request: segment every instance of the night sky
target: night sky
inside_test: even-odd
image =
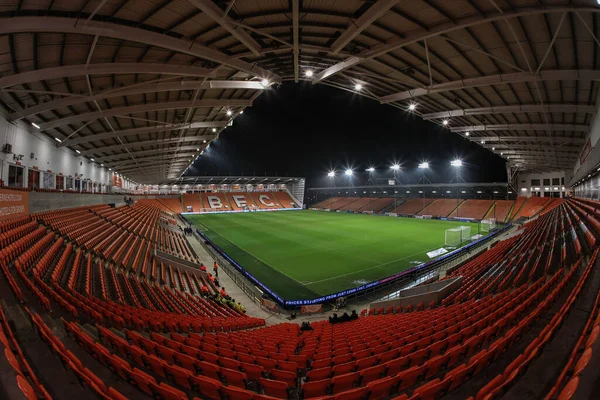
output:
[[[367,174],[363,171],[371,165],[377,169],[374,178],[383,184],[393,175],[389,165],[398,162],[403,169],[396,175],[401,183],[416,183],[422,175],[417,166],[420,161],[429,161],[430,167],[426,175],[432,183],[448,183],[454,178],[455,172],[449,161],[458,158],[462,159],[461,177],[467,182],[506,182],[505,164],[503,159],[464,138],[410,113],[348,92],[322,85],[287,82],[277,88],[273,86],[254,101],[254,105],[235,119],[233,127],[228,127],[185,175],[244,175],[299,176],[307,178],[307,187],[327,186],[327,172],[335,168],[340,184],[348,182],[342,172],[350,166],[357,172],[352,178],[356,184],[367,182]]]

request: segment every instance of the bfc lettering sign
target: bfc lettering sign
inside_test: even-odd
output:
[[[28,193],[26,192],[17,191],[4,189],[0,189],[0,221],[27,215],[29,213],[28,204]]]
[[[247,207],[247,203],[246,199],[244,195],[233,195],[232,198],[236,204],[237,207],[239,208],[243,208]]]
[[[271,199],[268,195],[262,194],[259,197],[259,201],[264,205],[268,207],[274,207],[275,205],[271,200]]]
[[[208,197],[207,195],[207,200],[210,206],[210,208],[216,209],[220,209],[223,208],[223,204],[221,200],[218,196],[213,196],[209,195]]]

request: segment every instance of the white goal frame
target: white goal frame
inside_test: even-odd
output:
[[[496,219],[494,218],[491,218],[483,220],[480,223],[480,228],[481,232],[485,232],[488,233],[496,229]]]
[[[466,241],[470,240],[471,236],[471,226],[460,226],[453,228],[447,229],[445,232],[445,246],[450,247],[458,247]]]

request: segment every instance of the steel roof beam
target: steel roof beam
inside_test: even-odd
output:
[[[261,46],[244,30],[233,21],[211,0],[187,0],[192,4],[202,11],[205,14],[227,31],[234,37],[243,44],[257,56],[262,54]]]
[[[239,89],[264,90],[265,88],[259,81],[180,81],[178,82],[163,82],[132,85],[132,87],[126,87],[104,91],[90,96],[84,96],[70,97],[39,104],[14,113],[9,116],[9,120],[16,120],[27,117],[32,115],[87,102],[97,101],[113,97],[135,95],[146,93],[151,93],[173,91],[220,89]]]
[[[467,126],[451,127],[450,130],[455,133],[466,132],[489,131],[503,130],[526,131],[542,130],[551,131],[563,131],[586,132],[590,131],[590,126],[581,124],[499,124],[497,125],[479,125]]]
[[[157,103],[143,104],[132,106],[114,108],[101,111],[89,112],[49,121],[45,123],[40,124],[40,130],[46,130],[80,122],[89,122],[99,119],[145,112],[185,108],[214,107],[247,107],[252,105],[252,100],[240,100],[234,99],[230,100],[214,99],[204,99],[192,101],[165,101]]]
[[[158,160],[165,160],[165,156],[168,157],[168,161],[170,162],[174,160],[193,160],[197,155],[194,153],[180,153],[176,154],[162,155],[157,155],[145,157],[137,157],[134,159],[126,159],[118,160],[107,162],[102,162],[107,166],[116,169],[127,166],[150,162]]]
[[[351,25],[337,38],[331,46],[331,53],[335,55],[340,51],[362,32],[366,29],[378,19],[380,18],[395,5],[400,1],[398,0],[378,0],[361,15],[358,19],[351,21]]]
[[[104,164],[108,163],[121,160],[119,159],[127,158],[131,159],[130,155],[133,156],[138,160],[138,156],[142,156],[154,154],[161,154],[170,153],[179,151],[184,152],[192,152],[197,155],[206,145],[200,146],[185,146],[177,148],[170,148],[154,149],[142,150],[126,152],[114,155],[104,156],[98,156],[94,158],[101,159]]]
[[[16,33],[51,32],[58,32],[79,35],[87,35],[105,37],[140,43],[181,53],[216,62],[247,73],[253,76],[267,79],[272,82],[280,82],[281,78],[277,75],[258,66],[230,56],[220,51],[203,45],[193,40],[181,39],[143,29],[107,22],[93,20],[82,24],[80,19],[72,18],[41,16],[20,17],[4,18],[0,27],[0,35],[6,35]]]
[[[169,170],[169,162],[163,161],[156,161],[152,162],[142,163],[138,166],[127,166],[124,168],[114,168],[120,173],[131,173],[131,171],[139,171],[141,166],[143,167],[142,171],[144,172],[159,168],[153,168],[154,166],[164,168],[165,172]],[[182,169],[191,163],[186,160],[183,161],[179,161],[174,164],[172,164]]]
[[[80,64],[47,68],[29,71],[11,75],[0,77],[0,88],[4,89],[12,86],[38,82],[43,80],[47,80],[89,75],[135,74],[170,75],[201,77],[215,77],[217,71],[193,66],[163,64],[153,63],[101,63],[99,64]]]
[[[486,143],[481,146],[490,149],[495,148],[495,150],[503,152],[505,155],[513,151],[534,152],[548,152],[548,151],[567,154],[569,153],[580,154],[580,145],[572,146],[567,146],[544,144],[529,145],[525,144],[505,143],[500,143],[490,144]]]
[[[583,144],[586,140],[583,138],[575,138],[560,136],[552,136],[554,137],[546,136],[479,136],[475,137],[471,136],[468,138],[472,141],[480,142],[482,140],[489,142],[531,142],[566,143]]]
[[[172,139],[158,140],[134,141],[135,142],[100,147],[83,151],[81,153],[85,155],[96,154],[120,150],[124,148],[132,148],[146,146],[175,144],[185,142],[202,142],[205,140],[209,142],[217,136],[211,135],[205,135],[203,136],[193,136],[177,137]]]
[[[535,75],[521,72],[515,73],[492,75],[447,82],[436,84],[429,87],[417,88],[384,96],[379,99],[382,104],[398,101],[402,101],[432,94],[483,86],[529,82],[548,81],[577,81],[581,80],[592,81],[600,81],[600,71],[592,70],[549,70],[542,71]]]
[[[525,105],[519,105],[501,106],[474,108],[459,109],[430,113],[421,115],[424,120],[441,119],[456,117],[479,115],[484,115],[512,113],[540,113],[547,112],[570,113],[579,113],[592,114],[596,112],[596,106],[592,105],[566,104],[548,104],[544,105],[534,104],[529,104]]]
[[[229,121],[203,121],[201,122],[195,122],[188,124],[169,124],[150,127],[145,127],[129,129],[112,132],[106,132],[73,139],[64,140],[57,146],[60,147],[71,146],[120,137],[134,136],[142,134],[157,132],[165,132],[182,129],[220,128],[228,125]],[[206,136],[212,139],[214,136]]]
[[[299,79],[299,6],[300,0],[292,0],[292,25],[293,47],[293,52],[294,74],[294,81],[297,83]]]
[[[429,28],[417,29],[408,34],[403,37],[398,36],[393,38],[370,49],[363,52],[358,56],[352,56],[322,71],[313,77],[313,83],[317,83],[360,63],[378,57],[387,53],[412,44],[447,33],[479,25],[507,19],[542,14],[572,12],[578,11],[595,13],[600,12],[599,8],[586,5],[574,5],[564,6],[541,5],[535,6],[513,7],[511,10],[502,12],[495,11],[487,13],[476,14],[456,20],[445,20],[437,25]]]

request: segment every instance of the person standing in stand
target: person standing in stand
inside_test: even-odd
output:
[[[216,261],[214,263],[213,269],[215,277],[218,277],[218,265]]]

